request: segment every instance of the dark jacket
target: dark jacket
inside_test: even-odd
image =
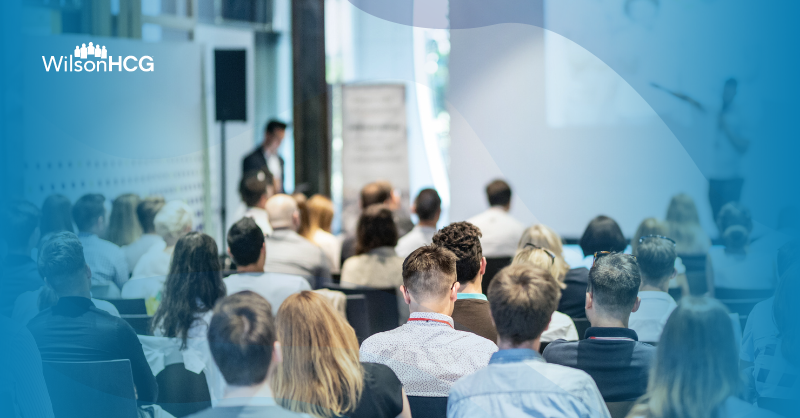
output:
[[[247,172],[262,169],[269,171],[266,159],[264,155],[262,147],[260,146],[245,157],[242,163],[242,170],[243,174]],[[283,193],[285,189],[284,187],[283,180],[285,177],[285,166],[283,158],[279,156],[282,174],[281,179],[280,190],[276,190],[276,193]]]
[[[566,288],[562,290],[562,295],[558,306],[557,311],[565,314],[573,318],[585,318],[585,298],[588,282],[588,274],[589,270],[584,267],[568,270],[564,280]]]

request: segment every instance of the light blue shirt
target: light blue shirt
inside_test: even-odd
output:
[[[462,300],[467,299],[471,299],[488,300],[486,296],[487,295],[485,295],[481,293],[457,293],[457,299]]]

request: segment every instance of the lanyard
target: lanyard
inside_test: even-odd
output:
[[[435,319],[423,318],[410,318],[409,317],[408,322],[415,321],[427,321],[425,322],[432,321],[442,323],[447,325],[451,327],[452,329],[452,326],[448,321]]]

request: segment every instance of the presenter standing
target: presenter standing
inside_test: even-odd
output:
[[[739,202],[744,181],[742,174],[742,160],[750,145],[750,140],[743,135],[744,127],[742,115],[734,102],[737,94],[738,84],[737,79],[731,78],[725,82],[723,91],[722,106],[717,116],[717,128],[715,132],[713,155],[714,165],[712,175],[709,179],[709,198],[715,221],[717,218],[720,210],[727,202]]]
[[[262,144],[256,149],[245,157],[242,164],[242,169],[243,173],[266,168],[272,175],[275,187],[275,193],[284,193],[283,175],[284,167],[284,159],[278,155],[278,150],[285,136],[285,131],[288,124],[275,120],[270,120],[267,124],[264,130],[264,138]]]

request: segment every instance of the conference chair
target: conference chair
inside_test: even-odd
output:
[[[364,294],[352,294],[346,296],[346,317],[349,323],[354,329],[360,345],[366,338],[370,337],[370,328],[368,319],[366,315],[367,307],[366,298]]]
[[[156,377],[159,389],[158,400],[157,404],[163,409],[178,418],[190,415],[211,407],[211,400],[205,373],[201,372],[197,374],[185,369],[184,363],[168,364]]]
[[[774,294],[774,290],[750,290],[738,289],[716,288],[714,293],[716,298],[726,306],[730,312],[738,314],[746,319],[749,315],[755,305],[769,298]]]
[[[678,254],[686,268],[686,275],[691,295],[703,295],[708,291],[706,277],[706,254],[696,255]]]
[[[340,291],[348,296],[347,317],[355,329],[357,325],[362,328],[362,334],[366,338],[374,334],[396,328],[399,322],[398,301],[398,290],[394,288],[379,289],[357,286],[329,285],[327,289]],[[358,310],[352,309],[350,305],[358,302],[359,298],[349,298],[353,295],[363,295],[363,307]],[[359,335],[357,329],[357,335],[360,341],[363,341]],[[366,325],[362,324],[366,320]]]
[[[147,313],[146,307],[144,299],[107,299],[106,301],[110,303],[115,306],[115,307],[121,315],[146,315]]]
[[[86,362],[43,362],[43,373],[56,418],[76,418],[93,417],[116,418],[138,418],[138,411],[130,362],[129,360],[114,360],[110,361]]]
[[[573,321],[576,327],[579,338],[581,340],[585,339],[585,332],[591,325],[587,318],[572,318]]]
[[[486,257],[486,268],[485,273],[482,280],[482,293],[487,294],[489,284],[495,275],[502,269],[507,266],[511,264],[513,257]]]
[[[446,418],[447,414],[447,407],[448,397],[432,397],[412,396],[408,396],[409,404],[412,418]]]
[[[121,314],[120,317],[126,321],[133,328],[137,335],[152,335],[151,330],[151,323],[153,317],[146,314],[137,314],[133,315]]]
[[[609,411],[612,418],[625,418],[633,407],[636,401],[621,401],[619,402],[606,402],[606,405]]]

